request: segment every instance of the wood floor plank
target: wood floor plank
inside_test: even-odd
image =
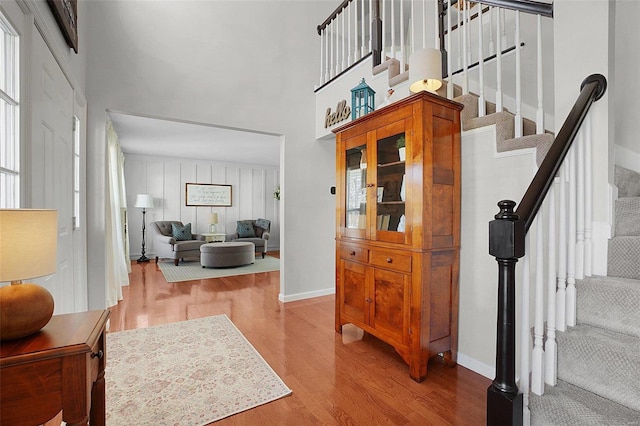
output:
[[[221,314],[226,314],[276,372],[293,391],[292,395],[219,421],[216,425],[347,425],[397,424],[410,425],[480,425],[486,423],[485,410],[486,392],[491,381],[460,366],[449,368],[436,360],[430,361],[427,379],[420,384],[409,378],[408,367],[393,348],[352,325],[345,325],[342,335],[334,331],[334,296],[326,296],[284,304],[278,301],[279,271],[168,284],[156,264],[152,262],[146,264],[133,263],[129,286],[123,288],[124,300],[112,308],[110,332],[151,326]]]

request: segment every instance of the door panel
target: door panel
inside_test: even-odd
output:
[[[370,317],[370,325],[378,331],[383,332],[391,338],[399,343],[406,344],[403,340],[407,333],[403,332],[408,328],[409,320],[409,298],[410,276],[396,272],[375,268],[373,274],[372,303]]]
[[[54,209],[58,211],[57,270],[55,274],[41,279],[40,283],[52,293],[55,301],[55,314],[73,312],[75,307],[73,241],[73,184],[72,180],[73,164],[73,141],[72,126],[74,97],[72,88],[38,31],[34,28],[31,58],[31,71],[30,86],[32,98],[31,120],[31,137],[28,151],[30,159],[30,190],[28,207]]]
[[[366,301],[366,280],[367,276],[366,272],[367,268],[361,264],[341,260],[341,276],[345,278],[342,287],[341,302],[342,312],[345,318],[349,318],[362,323],[366,323],[368,312],[368,304]]]

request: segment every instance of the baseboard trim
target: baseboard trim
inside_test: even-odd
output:
[[[328,295],[335,294],[335,287],[328,288],[309,292],[298,293],[289,295],[283,295],[281,292],[278,297],[279,301],[285,303],[302,300]]]
[[[457,359],[457,363],[462,366],[471,370],[481,375],[490,379],[495,379],[495,367],[488,365],[466,355],[458,351]]]

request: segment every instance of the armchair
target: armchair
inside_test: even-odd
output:
[[[254,243],[256,252],[261,253],[263,259],[267,252],[267,243],[270,237],[270,221],[265,219],[258,219],[256,220],[245,220],[237,221],[237,228],[235,233],[226,235],[226,241],[250,242]]]
[[[177,267],[181,258],[183,260],[187,257],[200,257],[200,246],[206,243],[203,237],[196,234],[192,234],[192,240],[177,240],[173,237],[172,228],[172,224],[183,226],[182,222],[176,221],[159,221],[150,223],[151,232],[153,236],[155,256],[156,265],[159,258],[168,258],[172,259]]]

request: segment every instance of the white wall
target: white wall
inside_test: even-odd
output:
[[[217,232],[232,233],[236,230],[236,220],[263,218],[271,220],[271,229],[268,250],[278,250],[280,245],[279,201],[273,198],[273,187],[279,180],[279,169],[275,167],[242,164],[220,163],[190,159],[181,159],[125,154],[125,179],[127,194],[128,216],[128,224],[131,258],[138,258],[141,253],[141,237],[142,217],[141,210],[134,207],[137,194],[151,194],[154,198],[154,208],[147,211],[146,216],[147,227],[152,221],[167,220],[176,220],[192,224],[192,233],[205,233],[209,230],[208,213],[217,212],[219,220]],[[185,205],[185,186],[186,182],[199,183],[232,184],[232,207],[194,207]],[[153,239],[149,232],[146,239],[146,255],[151,259],[154,255]]]
[[[289,300],[334,291],[334,221],[335,199],[328,190],[335,182],[335,144],[315,141],[314,118],[315,108],[313,90],[319,64],[319,38],[314,28],[337,6],[331,1],[145,1],[88,2],[90,30],[86,36],[90,52],[87,63],[87,97],[89,101],[88,170],[89,193],[96,195],[88,204],[89,239],[90,307],[104,307],[104,236],[105,182],[105,126],[107,109],[137,114],[198,122],[283,135],[281,171],[281,252],[284,267],[281,271],[281,299]]]
[[[636,124],[640,113],[640,81],[638,77],[640,73],[640,57],[637,53],[640,49],[640,32],[637,27],[640,16],[640,3],[636,0],[616,0],[615,5],[615,76],[614,103],[616,111],[615,121],[616,135],[615,143],[635,154],[640,155],[640,146]],[[640,170],[639,166],[634,170]]]

